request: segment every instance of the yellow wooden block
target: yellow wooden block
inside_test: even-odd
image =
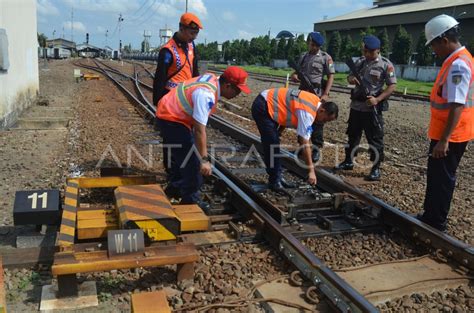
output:
[[[172,313],[168,303],[165,292],[162,290],[159,291],[151,292],[145,292],[132,294],[131,299],[132,313]]]
[[[210,229],[210,221],[209,217],[205,214],[199,206],[195,204],[190,205],[177,205],[173,206],[173,208],[178,217],[178,219],[181,223],[181,232],[194,231],[205,231]]]
[[[107,231],[112,230],[119,229],[117,219],[113,217],[104,217],[103,218],[93,219],[77,220],[77,235],[78,239],[87,239],[102,238],[107,236]]]
[[[115,211],[112,209],[107,209],[101,210],[103,209],[100,209],[96,210],[79,210],[77,214],[77,219],[80,220],[85,220],[98,219],[108,217],[115,218]]]

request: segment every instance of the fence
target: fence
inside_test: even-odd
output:
[[[395,71],[397,78],[427,82],[431,82],[435,81],[437,75],[440,68],[431,66],[422,66],[400,65],[395,65]],[[345,73],[349,72],[349,68],[345,63],[339,62],[335,62],[335,68],[336,72],[340,72]]]

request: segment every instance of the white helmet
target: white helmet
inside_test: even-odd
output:
[[[443,14],[433,18],[425,24],[425,34],[427,41],[425,45],[429,45],[432,40],[440,36],[450,29],[458,25],[459,23],[457,20],[450,16]]]

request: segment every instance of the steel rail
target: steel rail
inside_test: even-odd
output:
[[[403,93],[395,91],[392,95],[391,99],[400,101],[401,100],[405,100],[407,99],[421,101],[429,101],[429,97],[421,95],[409,94],[404,95]],[[282,77],[274,75],[262,74],[255,73],[249,72],[249,76],[256,79],[272,82],[281,83],[286,83],[286,79]],[[344,85],[333,84],[331,91],[348,94],[350,94],[351,88],[343,86]],[[224,71],[216,67],[208,67],[208,71],[212,72],[221,73]],[[297,86],[298,84],[290,81],[290,85]]]
[[[392,227],[399,229],[403,234],[408,235],[441,252],[447,257],[452,259],[472,271],[474,270],[474,247],[467,244],[433,228],[423,223],[417,219],[384,202],[380,199],[344,181],[337,176],[321,168],[316,168],[316,172],[318,181],[318,186],[329,193],[344,192],[370,205],[374,208],[379,211],[379,217],[383,223]],[[248,145],[253,145],[261,152],[261,145],[260,138],[249,132],[240,128],[218,116],[212,115],[209,121],[212,126]],[[282,160],[283,166],[299,176],[305,178],[308,171],[299,165],[299,161],[294,154],[284,149],[280,149],[280,153],[283,155]]]
[[[374,306],[328,267],[297,239],[282,227],[267,211],[276,209],[272,204],[252,190],[250,186],[241,181],[221,164],[214,160],[214,167],[216,175],[230,188],[234,191],[234,198],[238,197],[246,208],[262,219],[267,230],[265,233],[266,239],[303,273],[307,277],[311,280],[328,299],[328,300],[339,312],[378,312]],[[136,97],[132,97],[137,103],[141,103]],[[111,79],[113,79],[110,75],[106,75]],[[262,209],[262,204],[266,209]],[[127,90],[127,94],[131,93]]]
[[[269,242],[282,253],[308,278],[326,295],[331,303],[341,312],[355,311],[366,312],[376,312],[375,307],[330,269],[297,239],[283,228],[274,217],[275,208],[273,204],[260,195],[254,192],[250,186],[241,180],[217,161],[213,159],[214,163],[215,174],[233,190],[235,195],[246,208],[257,215],[263,222],[265,229],[264,235]],[[397,228],[421,240],[427,245],[440,250],[448,257],[472,270],[474,254],[473,248],[422,223],[370,194],[359,189],[345,182],[338,177],[322,169],[317,168],[318,186],[329,192],[344,192],[374,207],[379,212],[378,216],[384,224]],[[218,116],[211,116],[209,120],[210,125],[238,140],[248,145],[255,145],[257,149],[261,150],[260,139],[253,134],[234,125]],[[282,160],[285,167],[302,178],[306,176],[306,170],[300,166],[294,155],[282,148]],[[135,101],[139,102],[134,96]]]

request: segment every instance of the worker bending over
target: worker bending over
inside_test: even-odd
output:
[[[180,198],[182,204],[197,204],[205,206],[199,199],[199,190],[202,184],[202,175],[207,176],[211,174],[212,170],[207,150],[206,126],[210,115],[216,111],[217,103],[221,96],[227,99],[231,99],[237,96],[240,92],[251,93],[246,83],[248,75],[242,68],[230,65],[219,78],[209,73],[180,83],[160,100],[157,110],[157,119],[163,139],[164,152],[170,154],[168,178],[168,184],[165,191],[169,197]]]
[[[308,171],[308,184],[316,184],[316,175],[312,160],[311,153],[312,149],[310,139],[313,130],[312,126],[314,122],[323,123],[335,120],[338,116],[338,108],[336,104],[332,102],[321,103],[320,99],[317,95],[304,91],[285,88],[276,88],[263,91],[254,101],[252,107],[252,116],[256,123],[261,136],[261,141],[263,149],[263,156],[269,178],[269,188],[277,192],[292,187],[282,177],[280,157],[280,136],[283,130],[287,127],[297,129],[298,139]]]

